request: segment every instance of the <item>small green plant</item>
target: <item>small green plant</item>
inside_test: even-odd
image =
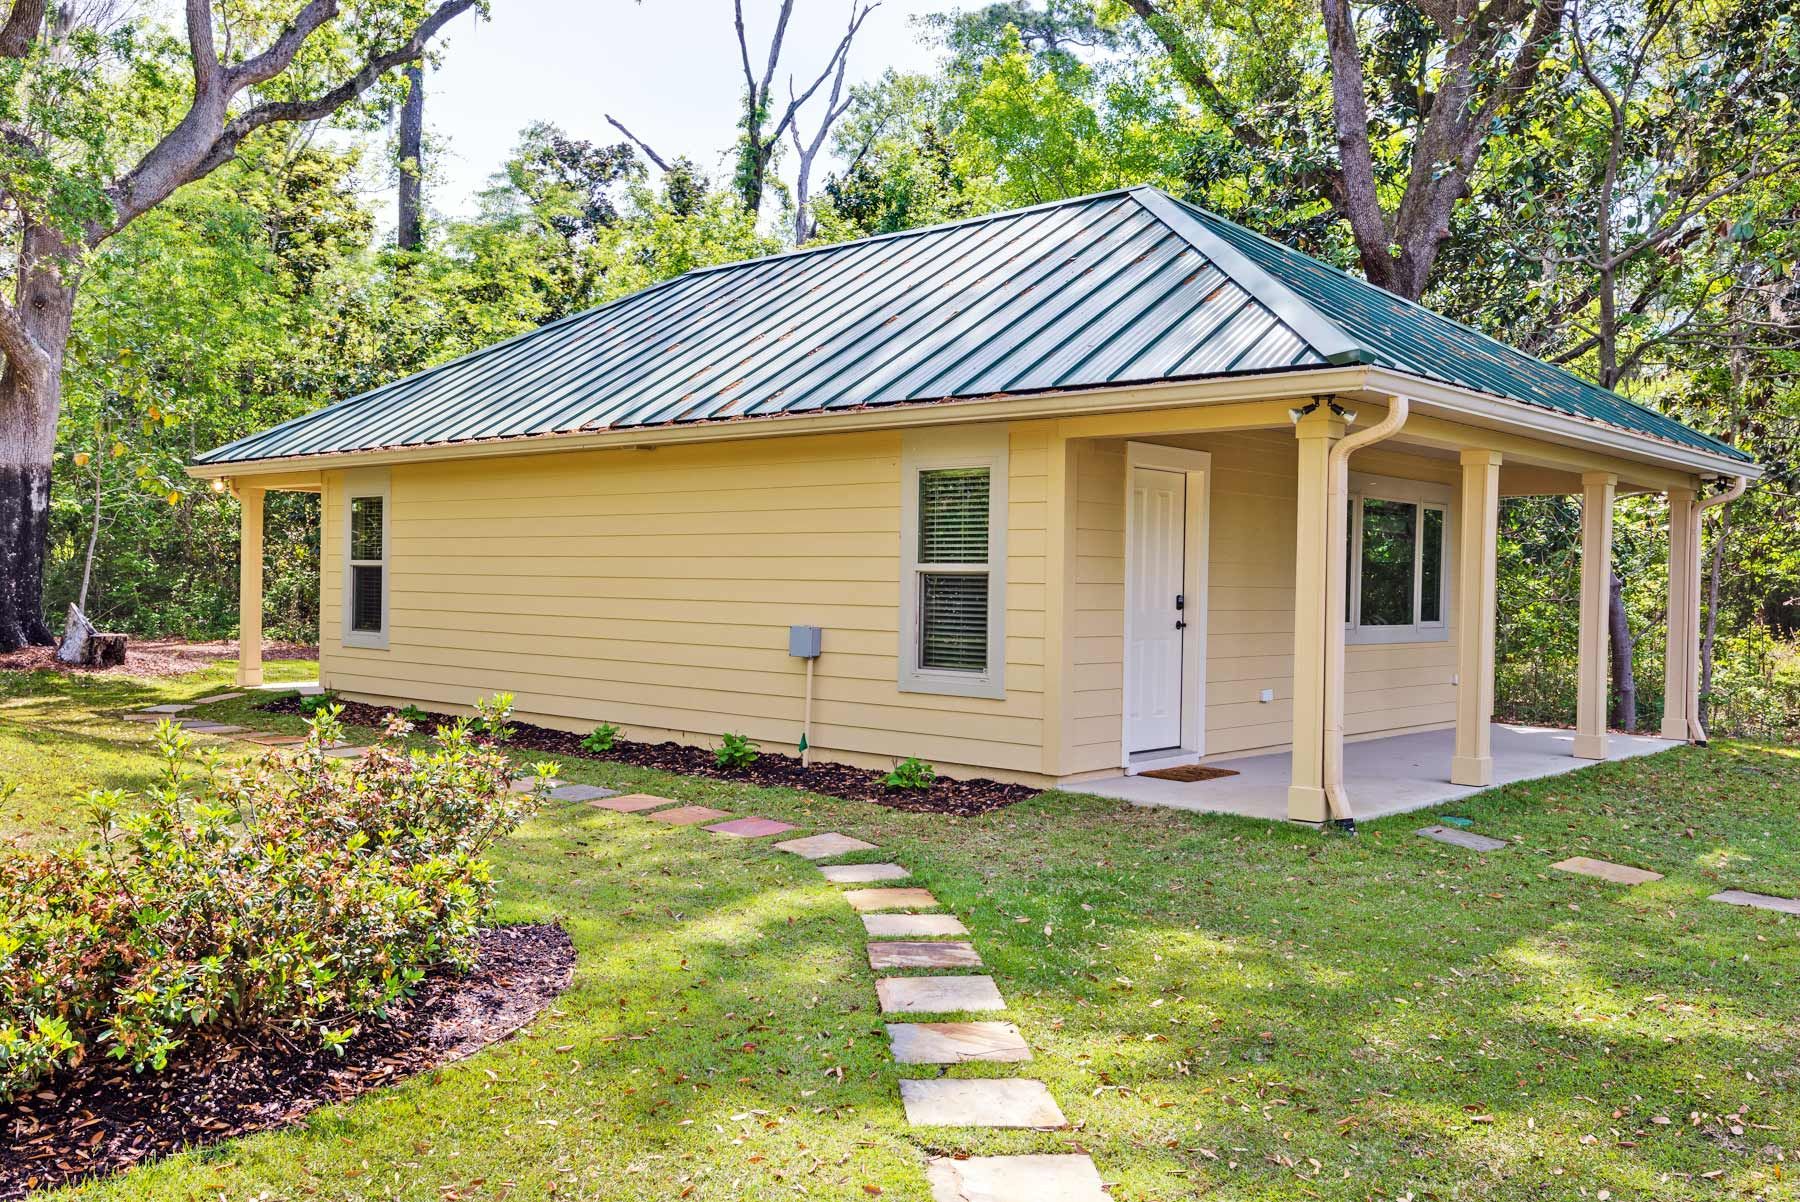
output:
[[[325,693],[303,696],[299,700],[299,712],[308,717],[315,717],[329,707],[337,702],[334,693]]]
[[[428,720],[429,714],[421,707],[415,704],[409,704],[395,711],[398,716],[410,723],[417,725]]]
[[[746,736],[739,734],[727,733],[722,736],[722,744],[715,752],[716,761],[721,768],[729,770],[740,770],[755,762],[759,756],[758,745]]]
[[[932,765],[915,757],[908,757],[900,762],[885,778],[885,786],[891,789],[914,790],[929,790],[935,782],[936,774]]]
[[[615,725],[610,723],[602,723],[582,739],[581,746],[587,751],[603,755],[612,752],[621,729]]]
[[[515,731],[508,721],[515,697],[510,693],[502,692],[496,694],[490,699],[478,699],[475,704],[477,716],[469,721],[470,733],[488,738],[497,743],[507,742]]]

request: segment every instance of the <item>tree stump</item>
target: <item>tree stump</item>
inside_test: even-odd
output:
[[[128,637],[125,633],[106,633],[96,632],[88,637],[83,659],[84,666],[100,668],[120,666],[125,663]]]

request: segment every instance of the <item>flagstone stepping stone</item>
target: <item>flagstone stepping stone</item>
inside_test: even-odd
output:
[[[519,776],[512,779],[508,787],[511,792],[531,792],[535,790],[537,782],[534,776]]]
[[[982,963],[972,944],[967,942],[935,941],[912,942],[908,941],[873,942],[867,948],[870,967],[875,970],[918,968],[957,968],[980,967]]]
[[[1708,900],[1733,905],[1750,907],[1792,914],[1800,916],[1800,899],[1789,898],[1731,889],[1710,896]]]
[[[915,1126],[935,1126],[1027,1128],[1062,1128],[1068,1123],[1043,1082],[1030,1079],[938,1079],[901,1079],[899,1086],[908,1121]]]
[[[936,1156],[927,1163],[926,1174],[934,1202],[1112,1202],[1090,1157],[1083,1154],[1056,1154],[957,1158]]]
[[[559,787],[551,791],[549,795],[553,800],[571,802],[589,802],[618,795],[616,790],[588,784],[574,783]]]
[[[139,712],[146,715],[167,715],[184,713],[196,707],[192,704],[184,704],[167,703],[147,707]]]
[[[940,903],[927,889],[910,888],[880,888],[847,890],[842,895],[857,911],[862,912],[896,909],[907,909],[937,907]]]
[[[857,851],[874,850],[876,845],[834,832],[828,832],[782,842],[773,845],[778,849],[812,860],[829,858]]]
[[[1417,830],[1417,835],[1443,843],[1480,852],[1500,850],[1509,846],[1508,841],[1442,825],[1434,825]]]
[[[646,815],[652,820],[675,825],[693,825],[710,822],[730,817],[729,813],[698,805],[686,805],[671,809],[662,810]]]
[[[708,826],[704,828],[713,833],[740,838],[760,838],[796,829],[795,825],[775,820],[754,816],[731,820]]]
[[[195,699],[194,705],[208,705],[237,699],[244,696],[244,692],[228,692]]]
[[[192,722],[183,723],[185,729],[198,733],[217,735],[235,734],[243,731],[247,728],[240,725]]]
[[[1015,1062],[1028,1061],[1033,1057],[1016,1026],[1010,1022],[979,1021],[971,1022],[887,1023],[893,1059],[902,1064],[952,1064],[972,1061]]]
[[[358,746],[339,746],[325,749],[324,755],[330,758],[339,759],[365,758],[371,751],[372,747]]]
[[[296,734],[259,732],[242,735],[241,741],[267,746],[289,746],[305,742],[305,736]]]
[[[1572,857],[1551,865],[1553,869],[1602,879],[1615,883],[1635,885],[1663,879],[1663,874],[1633,867],[1585,857]]]
[[[124,721],[144,723],[153,723],[164,719],[167,715],[154,713],[131,713],[118,716]]]
[[[941,914],[865,914],[862,919],[867,935],[876,939],[966,935],[970,932],[963,923],[953,915]]]
[[[842,884],[871,882],[902,879],[910,876],[909,871],[901,865],[890,863],[821,866],[820,871],[829,882]]]
[[[594,807],[620,813],[639,813],[644,811],[677,804],[673,799],[638,793],[599,798],[588,803]]]
[[[882,1013],[939,1013],[1004,1010],[1006,1006],[991,977],[984,975],[968,976],[881,978],[876,983]]]

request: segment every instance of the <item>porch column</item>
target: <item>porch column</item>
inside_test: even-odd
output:
[[[1344,422],[1322,404],[1297,422],[1298,466],[1296,499],[1295,646],[1293,677],[1293,733],[1288,811],[1289,820],[1316,823],[1326,822],[1330,814],[1324,788],[1325,660],[1328,652],[1326,622],[1331,608],[1327,603],[1328,457],[1331,447],[1344,433]]]
[[[240,563],[240,618],[239,651],[236,681],[239,686],[255,686],[262,684],[263,559],[264,489],[241,484],[236,490],[241,506]]]
[[[1694,680],[1697,664],[1696,590],[1694,586],[1694,560],[1696,549],[1693,539],[1695,490],[1671,487],[1667,493],[1669,510],[1668,577],[1665,665],[1664,710],[1660,734],[1666,739],[1686,741],[1689,737],[1690,695],[1695,691]]]
[[[1578,705],[1573,754],[1578,758],[1604,760],[1607,755],[1607,706],[1609,690],[1609,637],[1608,616],[1612,542],[1612,509],[1618,477],[1609,473],[1583,473],[1580,620],[1578,642]]]
[[[1460,536],[1458,554],[1458,679],[1455,748],[1451,766],[1451,782],[1463,786],[1486,786],[1493,783],[1491,726],[1494,704],[1494,665],[1497,534],[1501,453],[1470,448],[1461,452]]]

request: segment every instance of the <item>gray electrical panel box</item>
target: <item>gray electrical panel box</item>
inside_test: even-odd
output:
[[[789,656],[807,659],[817,658],[821,654],[822,632],[819,626],[792,625],[789,629]]]

